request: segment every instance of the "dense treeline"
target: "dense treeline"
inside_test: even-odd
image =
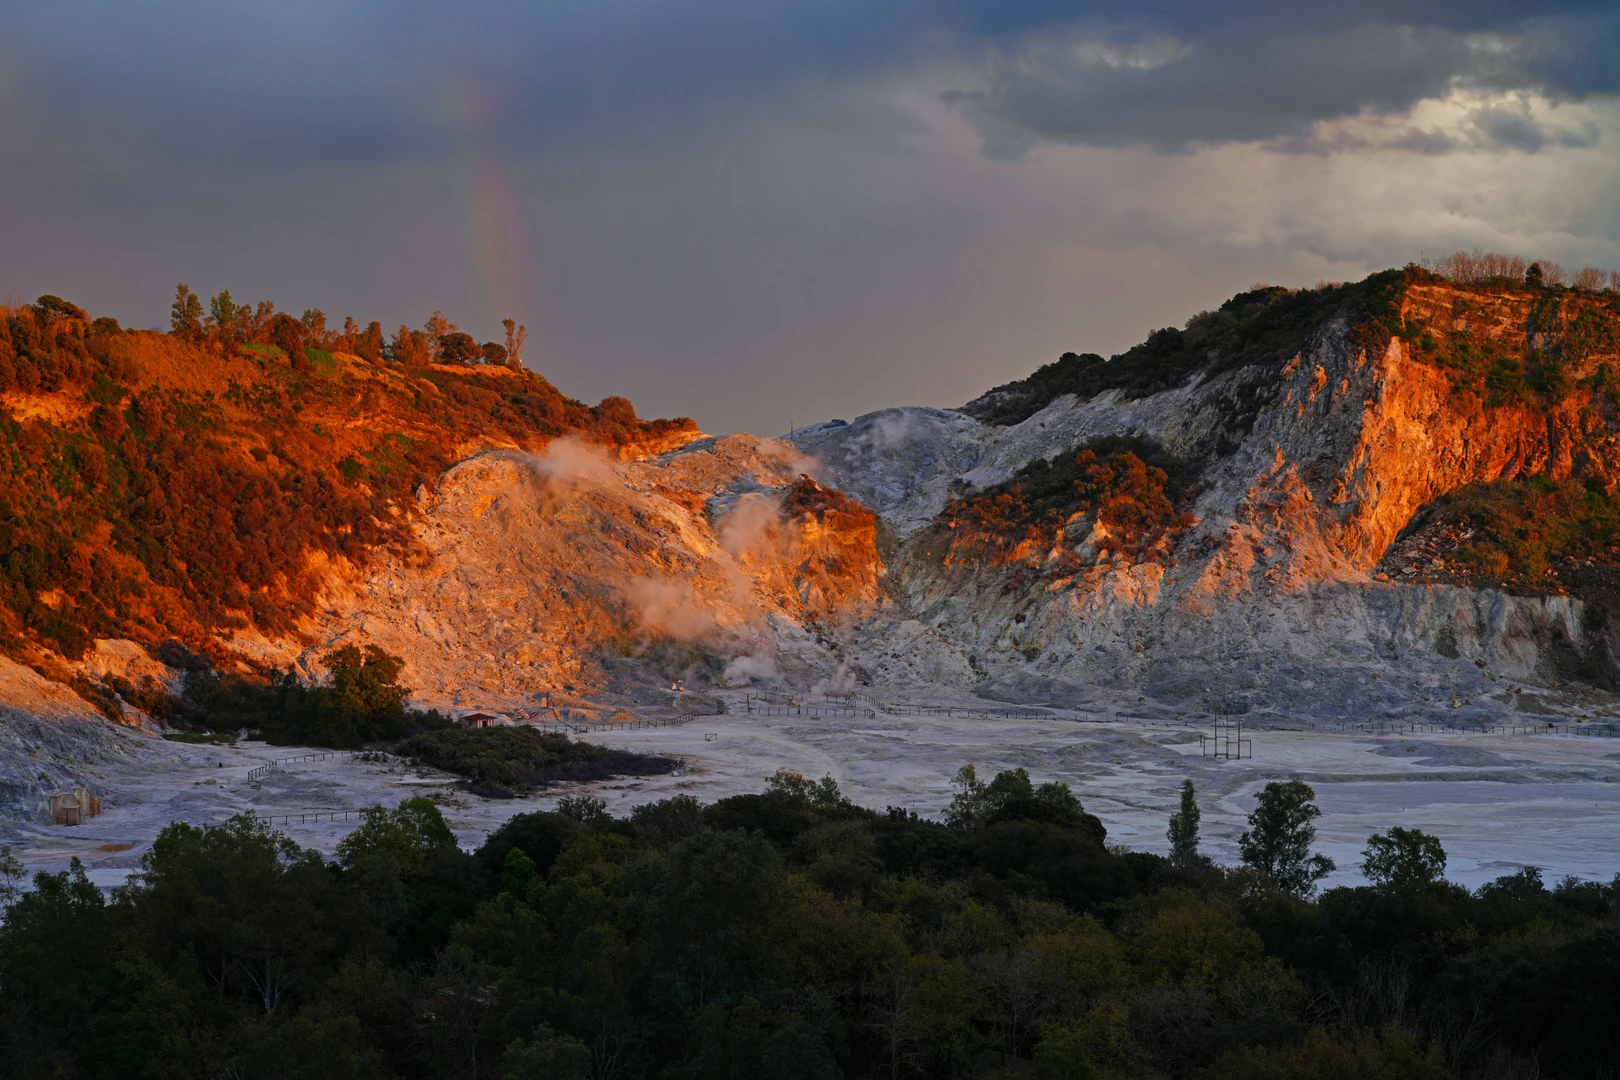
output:
[[[271,670],[267,679],[214,670],[205,659],[171,642],[156,650],[164,662],[183,673],[183,686],[177,695],[148,676],[138,681],[106,675],[100,683],[78,683],[79,692],[111,712],[120,699],[177,732],[233,735],[252,730],[272,744],[351,748],[390,743],[408,736],[446,728],[451,721],[439,713],[408,708],[409,689],[398,682],[405,661],[375,646],[341,646],[321,656],[325,677],[307,681],[291,671]]]
[[[1244,870],[1215,868],[1197,854],[1197,808],[1189,786],[1171,826],[1172,858],[1110,850],[1102,827],[1062,784],[1035,784],[1019,770],[984,781],[965,768],[943,823],[852,806],[832,784],[779,773],[766,791],[704,806],[683,795],[614,819],[590,796],[562,800],[558,812],[519,815],[466,854],[427,799],[373,811],[328,861],[244,816],[214,829],[171,825],[144,858],[141,875],[109,900],[75,870],[37,878],[0,927],[0,1076],[668,1078],[1157,1077],[1426,1080],[1450,1077],[1601,1077],[1620,1059],[1620,927],[1617,888],[1569,881],[1549,890],[1531,869],[1471,893],[1443,882],[1444,854],[1432,837],[1399,828],[1369,840],[1366,886],[1307,898],[1326,861],[1309,854],[1315,808],[1303,783],[1268,786],[1243,838]]]
[[[152,646],[173,638],[200,648],[212,633],[251,625],[274,633],[289,629],[317,594],[319,558],[363,562],[378,546],[406,543],[410,496],[481,438],[531,446],[571,431],[608,444],[634,444],[693,429],[690,421],[641,421],[624,398],[612,397],[593,407],[566,398],[544,379],[516,363],[527,332],[509,325],[506,342],[478,345],[437,312],[424,331],[403,328],[385,343],[376,323],[330,331],[318,310],[294,318],[263,302],[250,309],[221,292],[207,307],[182,286],[169,335],[127,330],[53,296],[0,312],[0,650],[24,657],[39,646],[76,659],[95,637],[130,637]]]

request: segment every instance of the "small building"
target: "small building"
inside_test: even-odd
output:
[[[503,724],[510,724],[510,720],[490,714],[481,712],[476,712],[462,716],[459,722],[466,727],[474,729],[479,729],[497,726]]]
[[[77,826],[100,813],[102,808],[100,798],[83,786],[68,791],[51,795],[47,798],[47,810],[53,824]]]

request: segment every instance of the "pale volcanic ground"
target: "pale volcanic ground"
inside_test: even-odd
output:
[[[1254,756],[1235,761],[1202,756],[1197,727],[1125,717],[1116,712],[1077,713],[1080,719],[1011,719],[909,714],[864,704],[851,716],[749,716],[738,693],[725,715],[701,716],[684,726],[589,733],[590,742],[682,759],[680,774],[557,786],[531,798],[487,800],[457,789],[452,776],[395,762],[358,760],[341,754],[290,763],[252,780],[253,768],[310,751],[246,741],[220,747],[164,743],[163,752],[96,768],[107,809],[81,827],[60,827],[12,819],[0,823],[0,841],[16,849],[29,870],[60,870],[77,855],[100,886],[121,884],[168,821],[215,822],[252,809],[301,844],[330,853],[359,817],[345,812],[425,794],[437,800],[464,847],[471,848],[516,812],[553,808],[561,796],[589,791],[622,817],[636,805],[687,792],[705,803],[733,794],[759,791],[776,768],[835,778],[847,796],[868,807],[901,806],[936,819],[951,797],[950,780],[963,763],[973,762],[984,779],[1001,769],[1025,767],[1035,781],[1065,780],[1107,828],[1111,842],[1146,851],[1165,851],[1165,826],[1183,778],[1192,778],[1200,794],[1204,850],[1221,862],[1238,862],[1237,838],[1257,790],[1268,780],[1297,777],[1315,786],[1321,808],[1319,847],[1340,865],[1327,884],[1358,884],[1359,854],[1369,833],[1400,824],[1438,835],[1450,856],[1448,877],[1471,887],[1530,864],[1542,867],[1549,883],[1567,874],[1604,881],[1620,871],[1620,739],[1434,732],[1382,735],[1353,730],[1307,730],[1276,722],[1246,731]]]

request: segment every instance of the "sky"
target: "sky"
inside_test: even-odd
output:
[[[175,284],[397,327],[441,310],[482,341],[509,315],[530,328],[526,362],[575,398],[630,397],[642,415],[691,415],[708,431],[782,434],[792,426],[903,404],[954,406],[1072,350],[1112,354],[1257,282],[1308,286],[1475,246],[1580,266],[1620,266],[1620,3],[1432,0],[1063,3],[1044,0],[557,0],[544,3],[339,0],[0,3],[0,296],[60,295],[131,326],[165,326]]]

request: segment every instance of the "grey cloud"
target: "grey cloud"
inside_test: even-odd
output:
[[[946,96],[984,135],[986,152],[997,156],[1041,140],[1104,145],[1145,144],[1165,151],[1218,142],[1279,140],[1282,148],[1313,149],[1307,136],[1313,123],[1370,112],[1392,114],[1459,84],[1492,89],[1538,88],[1555,95],[1568,93],[1557,77],[1561,59],[1579,60],[1592,41],[1612,40],[1619,17],[1587,22],[1595,28],[1584,45],[1559,23],[1511,24],[1488,30],[1370,23],[1324,32],[1255,33],[1249,25],[1230,24],[1195,37],[1145,36],[1111,28],[1075,27],[1061,35],[1042,35],[993,56],[984,87]],[[1482,130],[1501,145],[1536,150],[1550,137],[1535,123],[1513,114],[1481,118]],[[1413,132],[1410,142],[1431,152],[1444,152],[1450,141]],[[1581,85],[1612,92],[1615,74],[1601,86],[1581,75]]]
[[[1533,153],[1542,149],[1548,143],[1548,136],[1544,126],[1533,117],[1523,112],[1505,108],[1490,108],[1477,111],[1472,117],[1472,121],[1486,139],[1495,144]]]
[[[34,102],[66,123],[129,131],[178,160],[252,160],[259,167],[443,155],[476,140],[520,150],[703,139],[733,123],[736,110],[811,84],[928,67],[989,63],[989,85],[963,88],[952,99],[983,129],[989,150],[1006,157],[1042,139],[1181,147],[1194,142],[1282,137],[1317,118],[1373,108],[1397,108],[1459,76],[1584,93],[1614,90],[1620,26],[1611,6],[1584,0],[1372,0],[1359,4],[1245,0],[1219,6],[1192,0],[814,0],[553,0],[545,5],[499,0],[446,5],[414,0],[153,1],[136,6],[63,0],[12,7],[0,47]]]
[[[1475,110],[1468,118],[1482,145],[1514,149],[1529,153],[1536,153],[1551,145],[1570,148],[1593,146],[1598,140],[1598,132],[1588,124],[1578,130],[1556,127],[1535,116],[1527,108],[1499,105]]]

